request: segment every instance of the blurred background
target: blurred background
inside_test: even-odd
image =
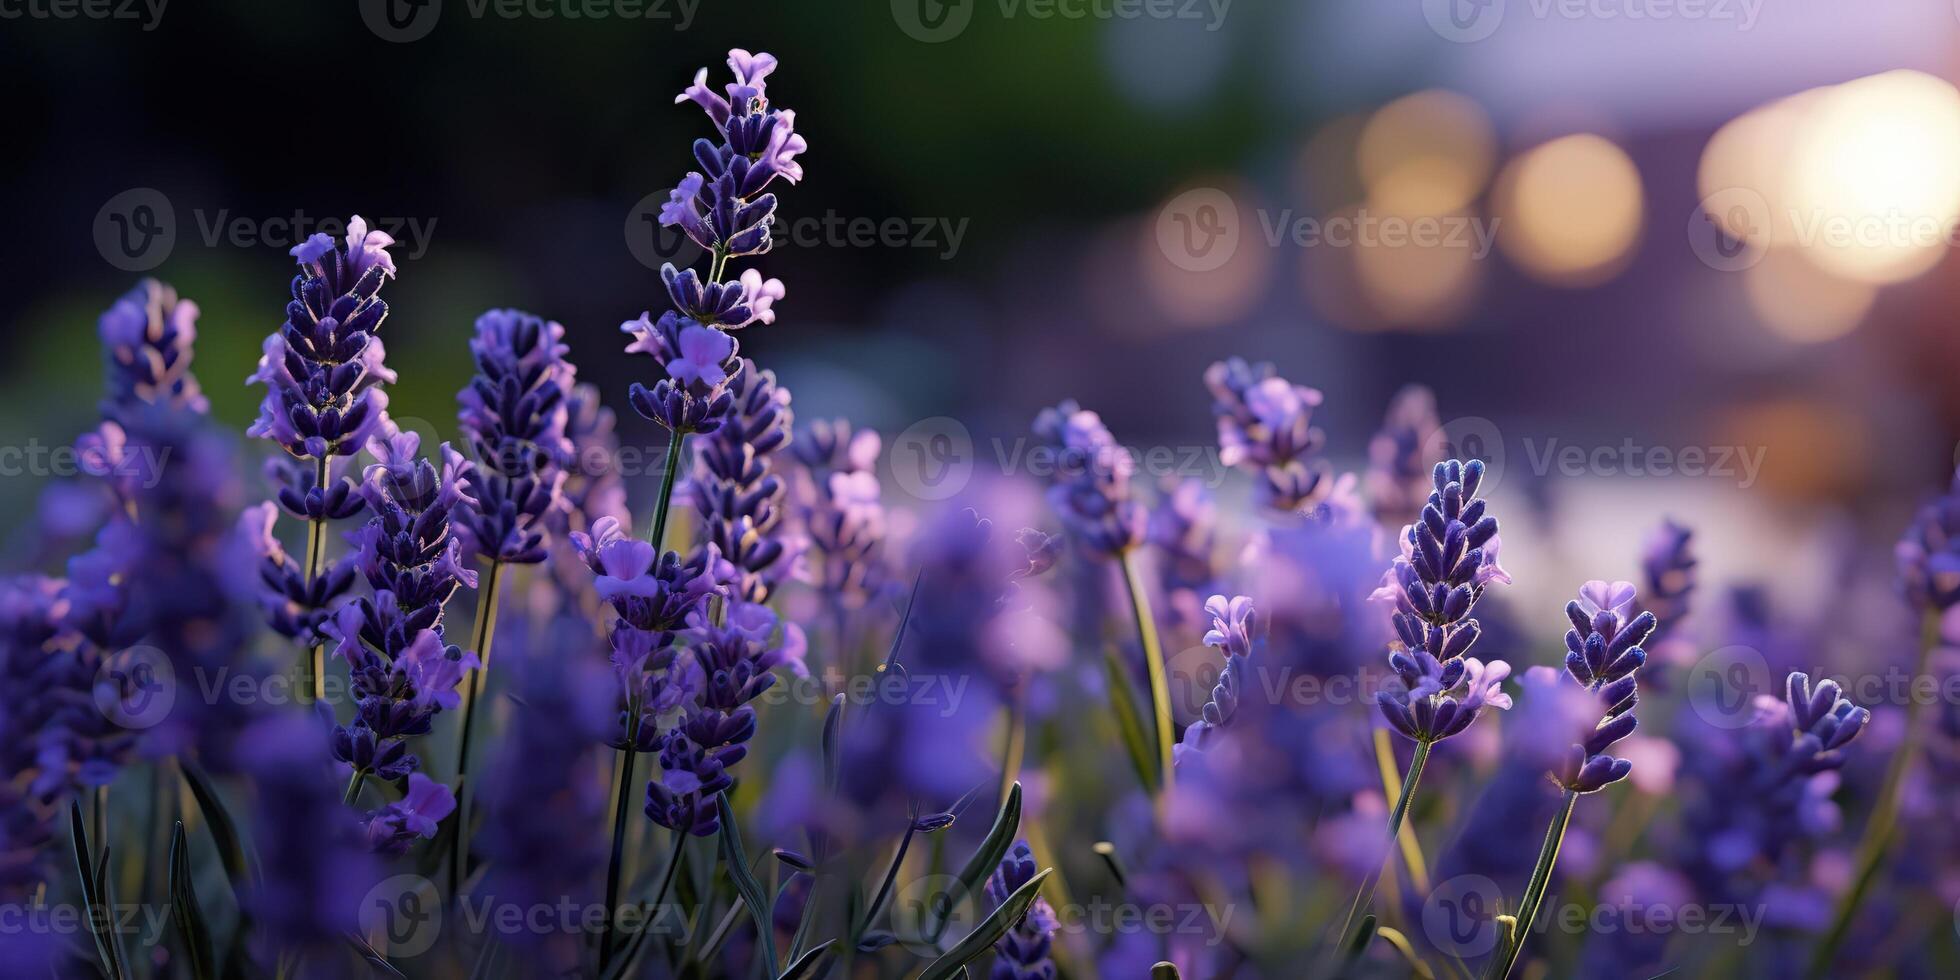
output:
[[[748,334],[744,346],[793,389],[800,418],[846,415],[889,436],[955,419],[983,466],[999,465],[1039,407],[1075,396],[1136,447],[1210,447],[1204,365],[1238,353],[1327,393],[1317,417],[1338,466],[1356,466],[1392,392],[1411,380],[1432,386],[1456,448],[1491,457],[1507,494],[1569,516],[1506,551],[1552,603],[1580,575],[1630,575],[1640,534],[1667,511],[1699,527],[1707,582],[1773,572],[1792,590],[1827,587],[1813,550],[1820,528],[1859,532],[1863,559],[1883,562],[1910,506],[1945,480],[1960,422],[1951,238],[1960,206],[1960,96],[1951,83],[1959,18],[1947,0],[1868,4],[1620,0],[1183,0],[1155,4],[910,0],[840,4],[650,0],[643,6],[388,0],[362,3],[110,5],[100,17],[29,5],[0,25],[0,82],[12,93],[1,196],[16,228],[6,239],[0,442],[62,444],[90,422],[99,374],[94,318],[141,274],[162,276],[203,307],[196,364],[219,417],[243,427],[257,407],[244,381],[287,299],[291,244],[356,212],[403,241],[387,330],[395,412],[448,432],[475,314],[516,305],[565,322],[580,371],[616,398],[650,365],[621,355],[617,324],[659,304],[659,262],[690,259],[648,219],[683,171],[701,119],[669,104],[695,71],[738,45],[779,54],[778,97],[798,111],[810,180],[784,194],[779,249],[758,264],[789,288],[777,324]],[[0,480],[0,507],[25,515],[46,480]],[[621,435],[657,462],[662,435],[626,411]]]

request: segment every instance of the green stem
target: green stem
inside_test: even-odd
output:
[[[324,647],[322,643],[310,643],[301,665],[300,699],[303,704],[324,699]],[[309,519],[305,569],[305,582],[310,587],[321,572],[325,557],[327,530],[325,518]],[[324,494],[329,474],[329,459],[325,456],[316,458],[316,486]]]
[[[1017,689],[1011,694],[1007,711],[1005,739],[1000,787],[1000,799],[1004,801],[1018,778],[1025,752],[1025,693],[1018,684]]]
[[[357,803],[363,785],[367,774],[366,769],[356,769],[352,774],[343,796],[343,804],[352,806]]]
[[[1878,800],[1866,824],[1858,851],[1857,871],[1853,885],[1839,900],[1830,928],[1814,953],[1807,976],[1819,980],[1827,975],[1839,948],[1848,934],[1857,910],[1882,867],[1892,839],[1905,783],[1918,748],[1921,707],[1920,699],[1908,696],[1904,734],[1900,746],[1891,758]],[[1923,618],[1922,640],[1914,678],[1927,675],[1933,649],[1939,644],[1940,616],[1929,611]]]
[[[480,662],[467,676],[456,769],[455,791],[459,801],[454,817],[458,822],[452,840],[449,896],[456,897],[465,875],[467,861],[471,797],[467,776],[476,707],[485,684],[498,615],[498,596],[503,570],[503,562],[492,559],[479,594],[479,602],[473,627],[472,647]]]
[[[1396,845],[1403,824],[1411,808],[1413,797],[1430,751],[1431,743],[1418,741],[1408,770],[1404,777],[1400,791],[1392,806],[1391,814],[1387,827],[1387,842],[1382,862],[1369,872],[1358,891],[1344,924],[1339,948],[1345,950],[1352,941],[1354,931],[1362,913],[1370,905],[1384,866],[1393,859]]]
[[[1537,862],[1518,911],[1514,942],[1502,944],[1494,951],[1485,974],[1486,980],[1504,980],[1514,966],[1529,938],[1535,917],[1542,902],[1579,794],[1568,789],[1560,808],[1549,827]]]
[[[1158,760],[1157,790],[1160,795],[1169,791],[1173,781],[1173,746],[1175,733],[1165,661],[1148,597],[1136,564],[1136,548],[1125,549],[1119,558],[1130,595],[1147,667],[1152,699]]]
[[[664,550],[664,542],[670,509],[671,497],[684,447],[686,432],[674,431],[671,435],[666,457],[660,493],[657,500],[654,522],[648,539],[658,553]]]
[[[637,755],[634,744],[637,740],[637,719],[628,740],[628,746],[621,754],[615,785],[615,807],[612,832],[612,846],[608,871],[605,905],[605,918],[601,933],[599,970],[602,976],[610,964],[613,952],[614,938],[613,922],[617,912],[621,878],[625,863],[625,843]],[[637,707],[629,708],[637,718]]]

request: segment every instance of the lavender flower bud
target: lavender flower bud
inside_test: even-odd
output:
[[[787,571],[786,546],[777,534],[788,486],[773,472],[772,457],[790,443],[793,419],[790,392],[776,383],[775,375],[746,360],[730,391],[735,400],[723,424],[706,438],[699,457],[701,465],[691,485],[692,498],[701,517],[706,542],[737,569],[740,578],[730,597],[755,604],[765,602]]]
[[[1430,478],[1434,465],[1442,461],[1429,455],[1433,448],[1430,438],[1442,428],[1433,393],[1425,386],[1411,385],[1400,390],[1391,401],[1381,428],[1369,444],[1365,487],[1372,511],[1382,527],[1399,528],[1418,520],[1430,487]]]
[[[104,350],[106,392],[101,411],[106,419],[119,420],[140,406],[159,405],[205,414],[210,406],[190,368],[199,307],[193,301],[179,299],[174,289],[154,279],[144,279],[99,318],[99,332]]]
[[[990,980],[1052,980],[1057,971],[1050,955],[1054,935],[1060,924],[1046,899],[1037,896],[1024,915],[994,944],[997,956]],[[1038,867],[1028,843],[1017,841],[985,884],[986,905],[997,908],[1037,874]]]
[[[1637,702],[1636,672],[1646,661],[1646,653],[1641,646],[1659,625],[1652,612],[1633,613],[1637,591],[1631,583],[1593,580],[1583,585],[1578,599],[1567,604],[1566,613],[1575,627],[1566,633],[1566,672],[1579,684],[1595,695],[1604,710],[1604,717],[1582,743],[1571,746],[1552,777],[1565,789],[1582,794],[1595,792],[1628,776],[1633,763],[1606,755],[1606,750],[1636,729],[1637,719],[1631,714]]]
[[[1901,590],[1914,605],[1923,610],[1943,611],[1960,602],[1960,470],[1956,470],[1950,491],[1923,508],[1894,549]]]
[[[1175,748],[1176,762],[1181,762],[1189,751],[1204,751],[1216,737],[1217,732],[1231,723],[1248,680],[1249,660],[1253,649],[1257,618],[1249,596],[1235,596],[1228,600],[1222,595],[1215,595],[1206,600],[1205,609],[1214,624],[1204,637],[1205,645],[1219,650],[1226,660],[1208,702],[1201,709],[1201,717],[1188,726],[1183,739]]]

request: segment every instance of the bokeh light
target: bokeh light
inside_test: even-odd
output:
[[[1800,343],[1818,343],[1836,339],[1850,333],[1861,323],[1875,302],[1876,288],[1871,284],[1839,278],[1819,270],[1791,249],[1772,249],[1744,271],[1743,281],[1750,304],[1765,326],[1783,338]]]
[[[1609,140],[1595,134],[1576,134],[1548,141],[1511,160],[1499,178],[1495,193],[1495,209],[1501,222],[1497,242],[1522,270],[1550,284],[1566,286],[1589,286],[1608,280],[1623,269],[1641,232],[1644,197],[1639,173],[1626,153]]]
[[[1467,97],[1445,90],[1425,90],[1396,100],[1384,106],[1368,120],[1356,149],[1357,165],[1372,207],[1407,214],[1441,214],[1465,207],[1483,191],[1493,167],[1496,139],[1490,120],[1481,107]]]

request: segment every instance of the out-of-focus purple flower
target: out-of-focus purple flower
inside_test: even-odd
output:
[[[307,713],[291,713],[261,721],[241,738],[243,768],[257,792],[252,814],[256,849],[262,865],[242,897],[264,946],[260,954],[263,962],[271,962],[284,952],[296,953],[301,964],[337,963],[348,934],[359,934],[359,908],[380,876],[354,814],[339,803],[317,722]]]
[[[563,658],[550,649],[514,650],[512,688],[516,698],[509,727],[489,763],[475,807],[485,817],[471,845],[489,868],[476,894],[496,909],[534,909],[569,902],[580,908],[599,901],[607,853],[605,830],[607,754],[601,745],[611,722],[612,698],[605,672],[593,661]],[[567,975],[577,970],[585,947],[579,930],[529,928],[526,917],[491,915],[487,919],[502,941],[542,975]]]
[[[1251,364],[1237,357],[1210,365],[1203,379],[1212,396],[1222,462],[1243,469],[1261,479],[1258,488],[1262,504],[1283,511],[1295,511],[1315,504],[1325,491],[1326,466],[1317,456],[1325,435],[1311,424],[1312,411],[1323,401],[1320,391],[1280,379],[1271,363]]]
[[[774,472],[773,457],[791,442],[793,420],[790,391],[778,384],[774,375],[745,360],[729,391],[735,398],[723,424],[705,438],[699,457],[700,465],[690,484],[690,494],[703,522],[704,547],[711,544],[736,568],[740,578],[730,594],[732,600],[763,603],[789,571],[785,544],[778,532],[788,485]]]
[[[886,518],[875,468],[882,443],[876,431],[853,430],[847,420],[818,420],[796,438],[789,450],[798,463],[792,496],[798,521],[809,546],[801,561],[802,578],[835,599],[843,611],[859,609],[892,587],[882,550],[886,534]]]
[[[575,448],[566,433],[569,413],[565,398],[575,386],[575,370],[567,360],[563,326],[517,310],[490,310],[478,318],[470,348],[479,372],[459,395],[459,419],[473,459],[461,472],[461,481],[476,504],[457,515],[479,554],[492,561],[533,565],[545,559],[550,512],[563,505],[560,495]]]
[[[1096,412],[1085,410],[1071,399],[1042,411],[1033,423],[1033,432],[1056,456],[1048,499],[1070,533],[1096,554],[1113,558],[1143,541],[1149,517],[1142,503],[1134,498],[1132,481],[1136,464],[1126,448],[1118,444]]]
[[[63,656],[54,646],[64,612],[60,581],[40,576],[0,579],[0,901],[23,904],[46,879],[55,855],[57,803],[66,785],[43,770],[42,745],[64,736],[56,726],[59,692],[64,682]]]
[[[407,791],[402,799],[385,805],[369,816],[366,829],[367,845],[376,852],[396,856],[406,853],[416,839],[433,838],[440,822],[454,812],[457,802],[450,788],[417,772],[409,774]]]
[[[992,980],[1053,980],[1057,972],[1050,955],[1054,935],[1060,925],[1048,901],[1037,895],[1025,914],[994,944],[997,955],[991,975]],[[1025,841],[1017,841],[987,880],[985,890],[988,907],[997,907],[1037,874],[1038,867],[1031,849]]]
[[[1944,611],[1960,602],[1960,471],[1956,471],[1951,488],[1947,493],[1923,507],[1894,550],[1901,588],[1912,603],[1923,610]]]
[[[1630,583],[1593,580],[1581,587],[1579,598],[1567,603],[1566,612],[1574,627],[1566,633],[1566,672],[1580,685],[1593,694],[1605,711],[1604,717],[1582,743],[1572,745],[1554,773],[1554,780],[1571,793],[1593,793],[1628,776],[1632,762],[1605,754],[1608,748],[1634,731],[1638,721],[1633,712],[1638,700],[1636,672],[1647,661],[1646,651],[1640,646],[1657,627],[1657,618],[1650,612],[1633,613],[1637,588]]]
[[[1695,583],[1696,560],[1692,552],[1692,530],[1670,519],[1665,521],[1650,534],[1643,552],[1641,564],[1644,583],[1640,596],[1640,608],[1653,612],[1658,620],[1671,625],[1686,617]]]
[[[101,410],[106,419],[119,420],[137,406],[160,405],[205,414],[210,407],[190,369],[199,310],[195,302],[179,299],[174,289],[154,279],[143,279],[99,319],[99,332],[104,351],[106,391]]]
[[[1441,448],[1435,437],[1442,427],[1433,393],[1421,385],[1408,385],[1392,398],[1381,428],[1369,443],[1365,488],[1374,517],[1386,529],[1400,528],[1418,520],[1431,487],[1430,478],[1434,466],[1443,460],[1435,455]]]
[[[385,428],[387,397],[378,385],[396,380],[384,364],[384,349],[375,334],[388,313],[388,306],[377,294],[397,270],[386,249],[394,240],[384,232],[372,231],[358,214],[351,219],[343,242],[318,233],[291,250],[302,271],[294,278],[285,324],[267,339],[257,370],[249,380],[268,387],[259,417],[249,434],[273,440],[294,457],[318,459],[354,455],[374,432]],[[321,488],[301,488],[311,504]],[[310,505],[294,516],[319,518]]]

